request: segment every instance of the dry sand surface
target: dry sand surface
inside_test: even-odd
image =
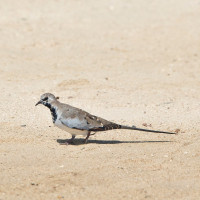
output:
[[[99,1],[85,0],[38,0],[34,1],[28,0],[1,0],[0,5],[0,107],[1,114],[0,127],[0,200],[14,199],[53,199],[159,199],[199,199],[200,193],[200,0],[194,0],[131,0],[103,0]],[[91,137],[87,145],[82,145],[83,137],[77,138],[76,145],[69,146],[59,145],[58,140],[70,139],[70,134],[54,127],[49,110],[43,106],[35,107],[35,103],[39,100],[41,93],[50,92],[60,97],[60,101],[83,109],[93,114],[121,124],[166,131],[179,131],[179,135],[171,135],[148,133],[126,130],[116,130],[99,133]]]

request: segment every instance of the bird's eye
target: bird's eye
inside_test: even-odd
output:
[[[44,101],[48,100],[48,97],[46,97],[42,100]]]

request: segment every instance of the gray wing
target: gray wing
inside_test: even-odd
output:
[[[61,122],[62,123],[68,127],[71,128],[83,130],[88,130],[100,127],[103,127],[103,124],[99,121],[95,119],[92,119],[90,114],[82,110],[73,108],[63,113],[62,114],[60,118]]]
[[[121,126],[117,124],[111,122],[104,119],[90,114],[84,111],[79,109],[74,108],[69,110],[68,110],[61,115],[60,119],[63,124],[70,128],[78,129],[81,130],[98,131],[102,131],[112,129],[121,128]]]

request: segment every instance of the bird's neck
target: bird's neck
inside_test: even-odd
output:
[[[44,103],[43,105],[49,108],[50,110],[52,106],[50,103],[49,103]]]
[[[54,124],[57,118],[57,110],[56,106],[53,105],[49,103],[45,103],[44,105],[50,109],[52,117],[53,122]]]

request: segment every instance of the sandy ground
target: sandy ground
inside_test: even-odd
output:
[[[198,199],[200,195],[200,66],[200,0],[195,0],[153,0],[149,1],[141,0],[107,0],[96,1],[88,0],[84,1],[76,0],[38,0],[34,1],[28,0],[1,0],[0,5],[0,105],[1,116],[0,123],[0,199],[49,199],[155,199]],[[71,137],[69,134],[53,127],[49,110],[42,106],[35,107],[35,103],[39,100],[41,93],[50,92],[60,97],[60,101],[65,102],[112,121],[127,125],[135,125],[139,127],[168,131],[180,130],[179,135],[166,135],[124,130],[102,132],[91,137],[87,145],[82,144],[83,138],[78,138],[73,146],[60,146],[58,142]]]

